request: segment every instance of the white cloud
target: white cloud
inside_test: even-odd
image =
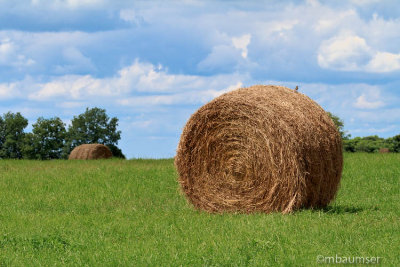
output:
[[[248,45],[250,44],[252,35],[250,34],[245,34],[238,37],[229,37],[224,33],[219,35],[219,43],[213,46],[210,53],[202,61],[198,63],[198,69],[203,71],[212,72],[215,70],[222,72],[231,72],[242,66],[249,66],[252,64],[248,58]]]
[[[243,83],[239,82],[237,84],[231,85],[226,88],[218,90],[216,89],[200,90],[202,91],[197,90],[186,92],[177,93],[165,95],[138,96],[118,100],[118,103],[124,106],[134,106],[132,107],[142,106],[173,105],[177,105],[181,104],[186,105],[194,105],[203,104],[222,94],[227,92],[241,87]]]
[[[296,33],[293,28],[300,23],[298,19],[289,19],[285,16],[286,17],[280,17],[277,19],[264,21],[263,18],[258,18],[254,21],[249,22],[254,25],[248,25],[251,30],[247,30],[254,36],[255,41],[261,42],[265,45],[269,46],[274,41],[289,41],[296,37]],[[295,13],[294,16],[298,16]],[[256,54],[259,51],[255,51]]]
[[[377,52],[374,56],[366,66],[366,70],[369,72],[389,72],[393,71],[400,70],[400,54],[396,54],[385,52]]]
[[[219,71],[220,72],[229,72],[233,71],[240,61],[243,60],[242,56],[239,50],[230,45],[217,45],[212,48],[212,50],[205,59],[198,63],[199,70],[211,72]]]
[[[241,56],[245,59],[247,58],[248,50],[247,48],[250,43],[251,39],[251,34],[246,34],[240,37],[233,37],[232,39],[232,43],[235,48],[241,50]]]
[[[46,70],[52,74],[85,73],[92,71],[89,56],[94,57],[93,53],[86,52],[95,46],[95,51],[112,51],[122,54],[116,56],[114,63],[110,63],[113,70],[121,62],[138,56],[134,51],[145,51],[140,57],[147,60],[166,59],[162,54],[164,41],[157,43],[158,38],[162,38],[172,48],[176,44],[188,43],[186,53],[177,54],[177,61],[198,66],[198,70],[209,73],[241,71],[258,72],[273,70],[283,72],[293,71],[286,76],[292,75],[301,68],[307,68],[307,73],[319,73],[314,69],[316,61],[322,68],[342,71],[383,72],[391,72],[397,70],[397,58],[386,64],[379,53],[390,53],[394,57],[400,53],[398,47],[400,19],[388,19],[382,15],[369,18],[361,17],[358,7],[350,4],[330,5],[316,1],[307,3],[295,4],[275,3],[267,8],[261,4],[247,6],[238,4],[228,12],[206,11],[207,3],[200,3],[204,8],[197,8],[183,3],[179,5],[173,4],[155,6],[140,4],[123,4],[118,0],[114,7],[112,1],[87,1],[70,0],[68,1],[55,1],[58,6],[71,7],[89,6],[94,7],[110,7],[110,23],[117,23],[110,26],[113,30],[101,32],[67,32],[25,33],[16,44],[24,43],[22,54],[25,55],[25,61],[34,60],[40,71]],[[59,53],[70,47],[79,48],[82,60],[86,59],[87,68],[78,68],[76,64],[59,63]],[[122,20],[136,24],[140,22],[144,16],[148,22],[144,35],[136,26],[130,30],[118,20]],[[34,0],[37,5],[44,6],[53,2],[46,0]],[[154,47],[154,55],[148,56],[151,52],[142,47]],[[247,64],[250,57],[254,65]],[[125,29],[113,29],[122,25]],[[209,51],[208,55],[203,55],[204,51]],[[144,36],[137,39],[131,36]],[[113,45],[119,48],[113,50]],[[346,37],[343,32],[349,33]]]
[[[58,98],[65,97],[75,99],[80,99],[83,97],[94,95],[99,95],[106,96],[113,93],[106,87],[102,87],[100,81],[91,77],[90,75],[82,76],[72,75],[70,76],[65,76],[57,78],[50,82],[38,85],[40,90],[34,92],[29,95],[29,99],[42,101],[47,100],[54,98]]]
[[[105,3],[104,2],[104,0],[67,0],[65,1],[68,6],[74,7],[85,6],[85,5],[89,6],[93,6],[101,4]]]
[[[243,87],[243,83],[242,82],[238,82],[235,84],[231,85],[224,89],[220,90],[210,90],[206,92],[211,95],[212,99],[213,98],[217,97],[223,94],[240,88]]]
[[[345,35],[338,36],[324,42],[322,44],[319,49],[318,54],[318,62],[321,67],[331,69],[346,71],[354,71],[361,70],[362,66],[366,64],[370,58],[372,52],[370,47],[366,43],[365,39],[355,35],[343,34]]]
[[[306,0],[306,5],[310,6],[311,7],[319,7],[320,5],[319,1],[317,0]]]
[[[359,36],[345,33],[323,42],[318,51],[318,64],[323,68],[344,71],[362,71],[374,73],[382,73],[400,70],[400,54],[396,54],[387,52],[383,52],[375,50],[368,45],[365,39]]]
[[[16,88],[15,83],[12,83],[8,84],[0,84],[0,99],[7,99],[14,98],[17,94],[18,96],[18,92]]]
[[[376,109],[381,107],[384,106],[384,102],[379,100],[375,101],[368,101],[365,94],[361,94],[357,99],[354,105],[355,107],[363,109]]]
[[[143,17],[138,14],[135,10],[136,9],[121,9],[119,15],[120,15],[120,19],[124,21],[139,25],[144,21]]]
[[[98,7],[103,5],[108,1],[104,0],[31,0],[31,4],[34,6],[50,6],[53,8],[59,9],[66,8],[75,9],[85,7]]]
[[[65,60],[66,64],[64,65],[57,65],[55,68],[57,73],[61,73],[62,74],[77,71],[82,71],[80,70],[86,71],[86,72],[95,70],[96,68],[93,64],[90,58],[89,58],[82,54],[80,50],[75,47],[67,47],[63,49],[62,53],[63,57]]]
[[[351,2],[357,5],[362,6],[370,5],[371,4],[380,2],[382,0],[351,0]]]
[[[6,38],[8,39],[3,39],[0,43],[0,61],[3,62],[7,60],[10,54],[14,53],[14,47],[10,40],[10,39]]]
[[[22,54],[18,51],[19,49],[15,44],[10,38],[4,38],[4,39],[0,41],[0,65],[11,66],[21,68],[19,67],[24,67],[32,65],[36,62]]]
[[[135,63],[120,70],[118,77],[114,78],[112,81],[122,88],[126,88],[126,90],[130,90],[142,92],[156,92],[181,90],[197,86],[195,83],[200,81],[195,77],[197,76],[180,74],[169,74],[161,65],[155,66],[149,63],[142,63],[136,60]]]
[[[316,32],[320,34],[327,33],[339,28],[347,28],[346,25],[349,25],[349,22],[357,24],[359,19],[358,15],[356,11],[352,9],[342,11],[332,10],[327,9],[323,14],[324,15],[319,17],[313,27]]]
[[[50,81],[43,83],[29,79],[13,84],[0,84],[0,98],[11,98],[15,92],[21,92],[17,97],[35,101],[55,101],[59,107],[68,109],[80,107],[95,99],[104,99],[104,101],[115,101],[120,104],[128,106],[188,104],[194,104],[203,103],[221,94],[242,86],[242,80],[246,78],[245,76],[236,74],[207,76],[203,76],[176,74],[171,74],[164,70],[162,66],[155,66],[149,63],[143,63],[136,61],[131,65],[121,69],[116,76],[103,78],[96,78],[89,75],[67,75],[54,78]]]
[[[136,13],[134,9],[123,9],[125,10],[120,10],[120,18],[125,21],[131,22],[135,22]]]

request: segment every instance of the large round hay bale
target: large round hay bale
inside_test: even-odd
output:
[[[69,159],[105,159],[110,158],[112,157],[112,153],[108,147],[104,145],[100,144],[85,144],[78,146],[73,149],[69,156]]]
[[[179,143],[175,160],[181,187],[189,200],[196,208],[211,212],[267,212],[279,211],[285,213],[305,207],[324,207],[335,197],[340,181],[342,169],[342,147],[341,138],[337,129],[327,113],[316,103],[305,95],[285,87],[256,85],[248,88],[242,88],[222,95],[203,106],[191,116],[184,129]]]

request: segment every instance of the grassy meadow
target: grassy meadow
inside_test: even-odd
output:
[[[0,160],[0,266],[163,266],[319,266],[323,264],[317,262],[317,257],[380,257],[379,266],[400,266],[400,154],[346,154],[342,182],[337,198],[329,207],[323,210],[301,210],[290,215],[272,214],[233,214],[213,215],[194,210],[180,192],[172,159],[154,160],[46,161]]]

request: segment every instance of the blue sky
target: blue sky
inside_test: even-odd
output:
[[[109,115],[119,117],[122,136],[119,146],[128,157],[173,157],[181,131],[189,116],[202,105],[220,94],[240,87],[258,84],[279,84],[293,88],[298,84],[301,91],[344,120],[346,129],[354,136],[379,135],[386,138],[400,133],[400,5],[395,1],[360,0],[346,1],[154,1],[60,0],[24,0],[16,1],[0,0],[0,114],[10,111],[22,113],[32,125],[39,116],[49,117],[58,116],[68,124],[73,116],[84,112],[86,107],[104,107]]]

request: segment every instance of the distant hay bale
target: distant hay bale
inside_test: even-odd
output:
[[[211,212],[263,212],[267,213],[276,211],[287,213],[304,207],[313,208],[324,207],[335,197],[341,177],[343,159],[341,137],[333,122],[328,115],[319,105],[303,94],[282,86],[267,86],[257,85],[247,88],[239,89],[222,95],[203,106],[191,116],[184,129],[178,147],[175,162],[181,187],[188,199],[196,208]]]
[[[379,153],[389,153],[390,152],[389,148],[380,148],[379,151]]]
[[[112,153],[108,147],[104,145],[100,144],[85,144],[78,146],[73,149],[69,156],[69,159],[105,159],[110,158],[112,157]]]

